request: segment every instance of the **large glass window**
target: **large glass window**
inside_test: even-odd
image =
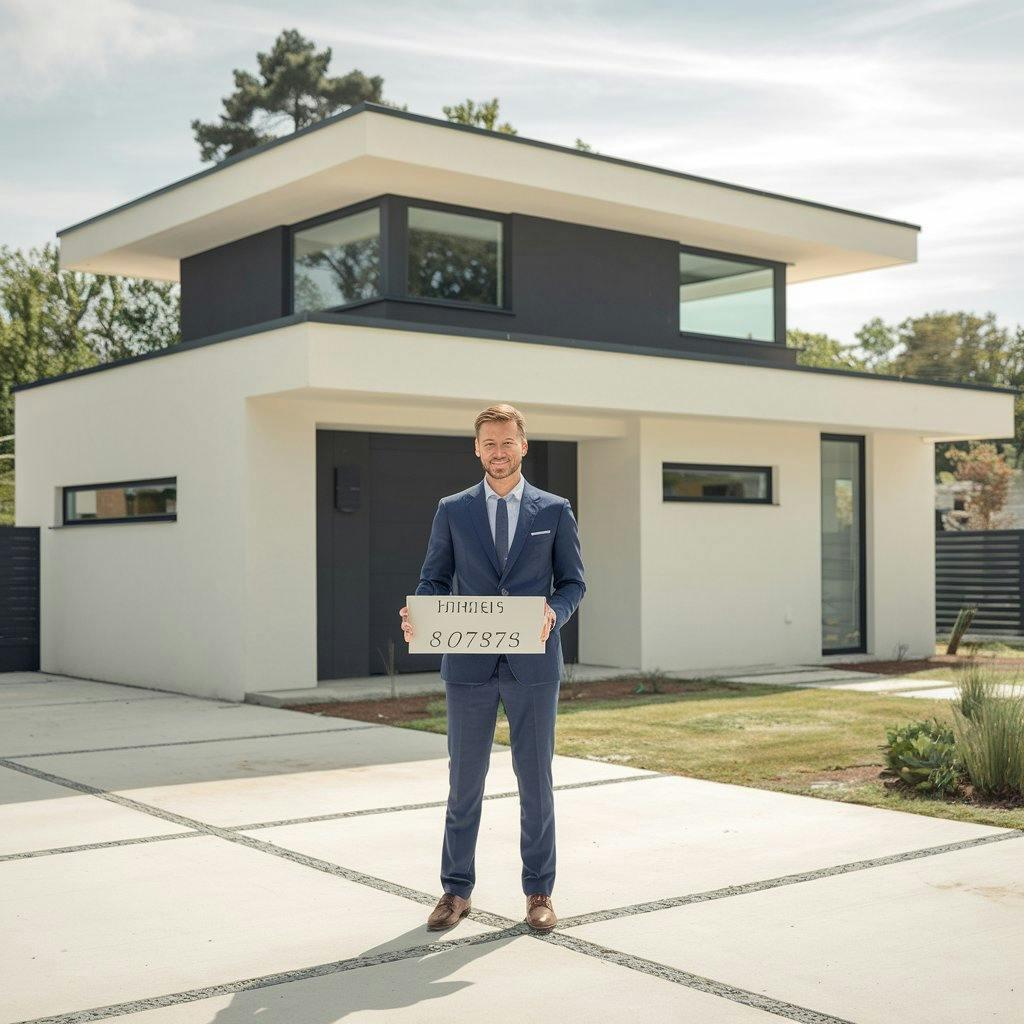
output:
[[[413,296],[499,306],[503,304],[503,224],[500,220],[411,206],[408,210],[408,295]]]
[[[861,436],[823,435],[821,439],[821,569],[822,653],[865,650],[865,597],[864,590],[865,566],[863,505],[864,501],[864,442]]]
[[[294,235],[294,310],[298,312],[329,309],[365,299],[377,297],[380,293],[381,263],[380,210],[375,207],[296,231]]]
[[[680,275],[679,300],[681,331],[750,340],[775,341],[774,270],[770,267],[739,260],[715,257],[680,251],[679,264]]]
[[[162,479],[94,485],[80,485],[65,487],[63,491],[63,523],[67,525],[95,522],[113,522],[176,518],[176,477]]]
[[[663,501],[735,502],[744,503],[772,503],[771,467],[760,467],[675,463],[664,463],[662,468],[663,484]]]

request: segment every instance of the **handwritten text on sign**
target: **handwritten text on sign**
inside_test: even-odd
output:
[[[506,596],[420,595],[407,597],[409,621],[413,628],[413,636],[408,646],[409,653],[490,653],[545,654],[545,643],[540,640],[543,625],[545,598],[540,596]]]

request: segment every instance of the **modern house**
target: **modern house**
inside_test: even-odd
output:
[[[437,500],[483,477],[472,443],[474,416],[489,403],[510,401],[526,415],[530,446],[523,472],[532,483],[570,498],[578,520],[589,588],[562,637],[566,661],[652,670],[821,661],[835,654],[927,656],[935,641],[933,442],[1012,435],[1014,391],[803,367],[786,343],[786,290],[800,282],[912,263],[919,229],[915,225],[363,103],[324,122],[227,161],[59,232],[64,267],[181,282],[183,342],[172,348],[17,387],[16,524],[41,527],[41,669],[239,700],[248,692],[300,688],[383,672],[391,640],[400,673],[436,669],[440,658],[406,654],[397,612],[415,586]]]

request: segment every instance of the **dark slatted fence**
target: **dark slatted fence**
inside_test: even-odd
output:
[[[39,555],[39,527],[0,526],[0,672],[13,671],[39,671],[39,596],[40,592]]]
[[[1018,636],[1024,634],[1024,599],[1022,595],[1024,551],[1024,530],[991,530],[987,531],[936,531],[936,627],[938,633],[949,633],[962,606],[972,603],[978,607],[968,633]]]

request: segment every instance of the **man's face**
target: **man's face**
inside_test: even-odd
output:
[[[475,442],[475,453],[480,459],[486,474],[495,479],[502,479],[514,476],[519,471],[522,461],[528,450],[528,441],[519,437],[515,422],[492,422],[483,422]]]

